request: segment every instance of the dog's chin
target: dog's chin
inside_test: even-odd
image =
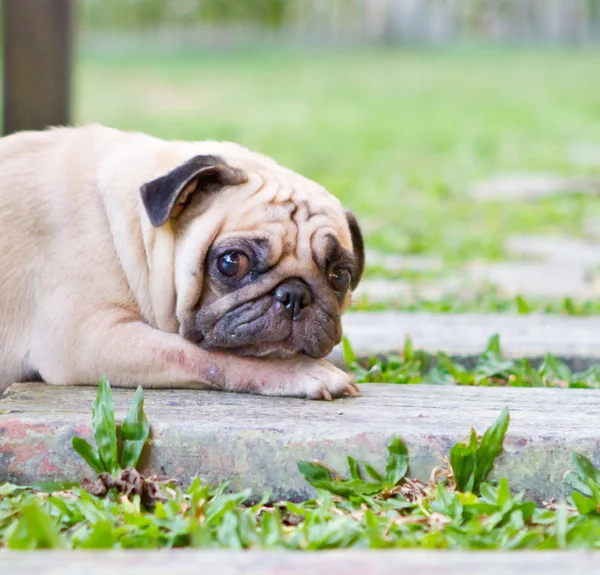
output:
[[[250,345],[245,345],[238,347],[221,347],[207,344],[204,342],[200,342],[201,347],[209,351],[221,351],[232,355],[241,356],[248,356],[273,359],[287,359],[304,353],[294,346],[284,343],[286,342],[276,343],[265,343]]]

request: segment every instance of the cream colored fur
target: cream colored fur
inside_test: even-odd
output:
[[[254,209],[276,194],[282,196],[276,206],[286,206],[286,196],[298,206],[305,199],[326,209],[328,217],[316,218],[304,244],[296,238],[287,266],[309,265],[311,242],[317,241],[321,230],[334,230],[340,242],[349,249],[353,248],[338,201],[317,185],[278,165],[272,160],[231,143],[205,142],[167,142],[145,135],[95,125],[78,128],[57,128],[42,132],[23,132],[0,139],[0,392],[14,381],[26,379],[36,371],[50,384],[95,384],[104,373],[115,386],[178,387],[204,387],[303,397],[326,398],[343,393],[356,393],[347,376],[325,361],[299,357],[288,360],[264,360],[205,351],[179,336],[180,320],[198,298],[201,282],[191,284],[189,272],[202,275],[202,255],[218,234],[259,225],[268,230],[272,239],[280,238],[281,250],[289,249],[289,233],[279,213],[273,213],[272,222],[252,221]],[[218,154],[250,176],[247,185],[216,194],[210,207],[211,219],[191,223],[188,231],[178,241],[169,222],[158,229],[151,226],[138,193],[141,185],[166,173],[197,154]],[[308,223],[297,233],[308,233]]]

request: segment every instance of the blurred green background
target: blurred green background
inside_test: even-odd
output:
[[[594,196],[572,193],[535,201],[473,202],[468,192],[476,182],[499,173],[548,173],[600,177],[600,160],[582,161],[573,150],[600,145],[600,1],[386,0],[285,1],[281,0],[81,0],[77,3],[78,34],[74,92],[75,122],[99,122],[127,130],[142,130],[164,138],[233,140],[274,157],[282,163],[324,184],[360,217],[370,248],[385,252],[443,257],[442,277],[473,261],[491,261],[505,258],[504,240],[511,234],[542,233],[582,236],[584,219],[600,214],[600,204]],[[417,281],[412,271],[395,275]]]

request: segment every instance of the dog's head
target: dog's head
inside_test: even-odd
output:
[[[356,219],[340,205],[339,201],[320,186],[262,156],[236,148],[237,154],[197,155],[162,176],[143,185],[141,189],[142,200],[150,222],[156,227],[170,225],[175,235],[175,267],[176,313],[182,336],[208,349],[218,349],[246,355],[284,357],[302,353],[315,357],[325,357],[341,339],[341,314],[349,305],[351,292],[359,282],[364,266],[363,240]]]

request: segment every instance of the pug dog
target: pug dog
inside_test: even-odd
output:
[[[326,189],[265,157],[232,143],[165,141],[140,133],[128,133],[97,125],[18,133],[0,139],[0,242],[0,392],[14,381],[40,380],[53,385],[96,384],[104,374],[114,387],[203,388],[269,395],[321,399],[358,394],[349,376],[323,359],[342,338],[341,317],[364,269],[363,239],[355,218]]]

